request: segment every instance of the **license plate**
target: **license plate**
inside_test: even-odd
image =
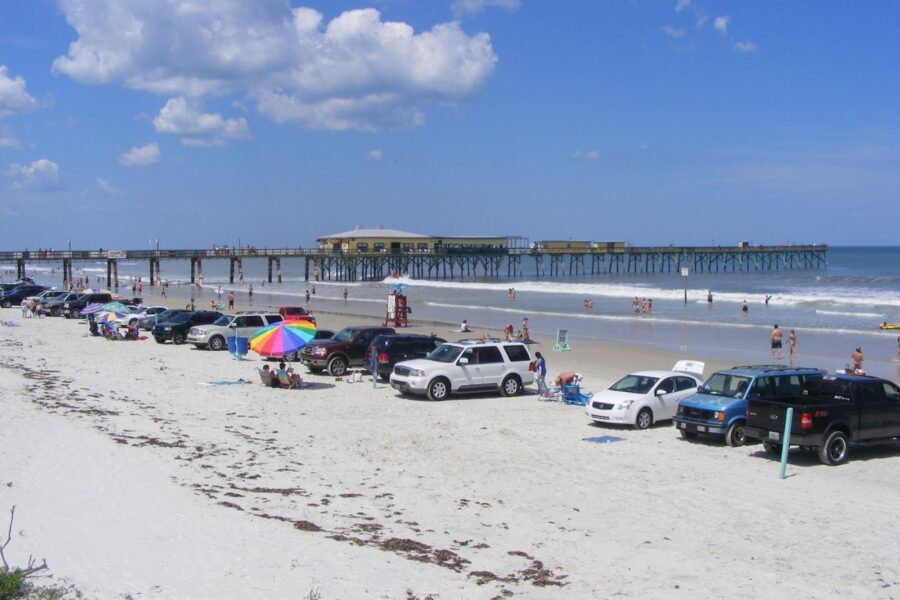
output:
[[[700,432],[706,432],[706,429],[708,429],[704,426],[697,426],[697,431]]]
[[[606,416],[599,415],[594,418],[601,420],[609,420],[609,418],[610,417]]]
[[[677,425],[679,429],[685,429],[686,426],[685,423],[679,422]]]
[[[772,440],[778,441],[780,438],[780,433],[772,431],[771,430],[768,434],[769,439]]]

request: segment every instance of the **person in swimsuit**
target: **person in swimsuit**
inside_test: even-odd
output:
[[[791,328],[789,336],[789,356],[792,363],[796,353],[797,337],[794,330]]]
[[[780,365],[782,358],[782,333],[777,324],[775,324],[770,337],[771,347],[770,357],[773,362],[777,358]]]
[[[742,303],[742,307],[741,308],[742,312],[747,313],[748,313],[749,309],[748,305],[746,300],[744,299]]]
[[[862,364],[864,357],[860,346],[857,346],[855,350],[851,355],[851,358],[853,362],[853,370],[856,371],[861,370]]]
[[[900,336],[898,336],[897,341],[898,348],[897,351],[897,362],[900,362]]]

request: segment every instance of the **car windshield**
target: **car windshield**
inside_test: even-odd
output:
[[[352,328],[343,329],[333,336],[333,340],[340,342],[350,342],[357,332],[357,330]]]
[[[638,394],[644,394],[648,393],[660,378],[630,374],[624,377],[610,387],[609,390]]]
[[[749,385],[751,378],[746,376],[734,375],[722,373],[715,373],[701,386],[698,388],[698,392],[711,395],[718,396],[741,398]]]
[[[450,344],[443,344],[426,356],[430,360],[439,362],[450,363],[456,360],[463,351],[462,347]]]
[[[174,315],[171,319],[172,322],[178,323],[185,322],[190,319],[193,313],[189,312],[185,312]]]
[[[219,326],[229,326],[234,317],[230,315],[223,315],[216,320],[213,324]]]

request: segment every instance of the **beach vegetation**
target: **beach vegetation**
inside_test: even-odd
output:
[[[26,589],[26,579],[35,573],[48,568],[45,559],[39,565],[34,558],[29,556],[26,568],[11,567],[7,560],[5,551],[11,542],[16,507],[14,504],[11,508],[6,540],[0,544],[0,561],[2,565],[0,569],[0,600],[5,600],[20,597]]]

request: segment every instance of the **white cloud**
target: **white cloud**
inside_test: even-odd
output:
[[[8,167],[7,175],[15,179],[12,188],[30,191],[54,191],[62,188],[62,183],[60,177],[60,170],[58,164],[48,159],[40,159],[26,165],[14,163]]]
[[[733,43],[732,47],[735,51],[747,53],[754,52],[759,48],[753,42],[749,41],[737,42]]]
[[[21,76],[11,77],[7,74],[9,69],[4,65],[0,65],[0,118],[14,114],[32,110],[38,106],[36,99],[26,92],[26,81]]]
[[[668,35],[674,39],[679,39],[685,36],[685,30],[676,28],[676,27],[669,25],[664,25],[661,29],[664,33]]]
[[[690,6],[691,6],[691,0],[677,0],[677,1],[675,8],[675,12],[679,12]]]
[[[723,35],[728,35],[728,28],[730,20],[728,16],[719,16],[714,19],[713,25],[714,29]]]
[[[95,181],[95,187],[100,191],[108,195],[117,196],[122,193],[116,188],[108,181],[98,176]]]
[[[349,10],[326,22],[321,13],[309,8],[291,8],[285,0],[273,0],[197,2],[193,0],[124,3],[117,0],[60,0],[61,10],[79,36],[53,64],[53,70],[86,84],[114,84],[163,95],[190,98],[234,94],[256,101],[256,110],[277,122],[287,122],[314,128],[370,130],[385,127],[415,126],[423,123],[426,108],[451,104],[475,93],[492,73],[497,60],[487,33],[466,34],[456,22],[442,23],[418,34],[407,23],[384,21],[376,9]]]
[[[151,165],[157,163],[160,158],[160,151],[157,143],[150,143],[143,146],[137,147],[133,147],[119,157],[119,163],[124,166],[130,167],[145,166]]]
[[[383,158],[383,149],[370,149],[367,155],[367,158],[372,161],[381,161]]]
[[[0,148],[15,149],[21,148],[21,143],[8,128],[1,124],[0,125]]]
[[[202,103],[198,100],[180,97],[169,99],[153,122],[156,132],[183,136],[181,140],[183,144],[191,146],[216,146],[224,144],[229,140],[246,139],[250,137],[249,127],[245,118],[231,119],[225,119],[219,114],[202,113]]]
[[[475,14],[481,12],[487,8],[496,7],[505,9],[509,11],[514,11],[520,8],[521,5],[520,0],[454,0],[451,6],[451,9],[455,15]]]
[[[578,160],[596,160],[600,158],[600,153],[595,150],[584,151],[580,150],[575,150],[572,155],[572,158]]]

